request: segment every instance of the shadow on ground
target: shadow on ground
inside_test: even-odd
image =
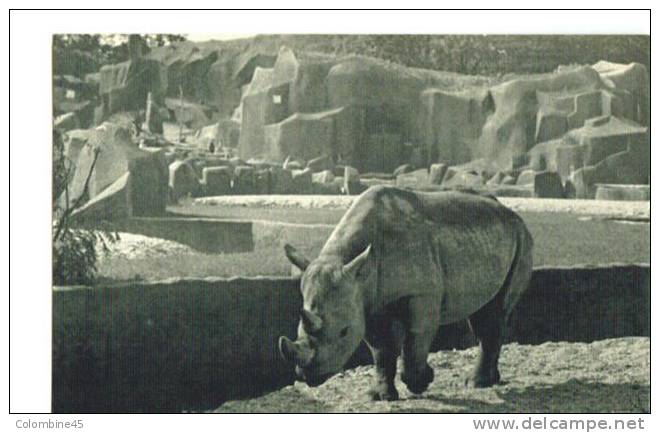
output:
[[[508,385],[496,386],[491,390],[470,390],[471,397],[455,397],[435,394],[412,396],[405,402],[401,402],[402,408],[394,407],[389,412],[395,413],[416,412],[505,413],[580,413],[603,412],[626,412],[645,413],[650,412],[650,386],[631,383],[618,384],[596,383],[573,379],[563,383],[545,386],[533,385],[522,388],[508,388]],[[497,400],[493,399],[493,394],[497,395]],[[479,394],[483,394],[481,399]]]

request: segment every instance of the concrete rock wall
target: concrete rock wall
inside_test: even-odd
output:
[[[645,68],[641,65],[623,65],[601,62],[593,66],[563,68],[554,73],[517,78],[491,87],[484,86],[482,82],[464,76],[460,86],[441,72],[410,68],[362,56],[338,58],[295,52],[283,47],[270,74],[256,73],[243,100],[243,112],[239,150],[243,158],[264,157],[280,163],[288,155],[272,150],[287,147],[295,148],[296,155],[321,156],[331,147],[335,162],[345,162],[367,172],[390,172],[396,167],[413,159],[418,167],[438,162],[459,166],[478,160],[488,161],[495,169],[479,174],[490,178],[495,172],[531,168],[537,171],[560,171],[564,183],[569,174],[582,167],[591,165],[635,142],[637,163],[643,170],[649,157],[649,145],[645,125],[648,117],[645,110],[648,100]],[[334,134],[311,127],[312,120],[331,109],[340,109],[342,114],[333,115]],[[584,161],[570,160],[566,168],[566,154],[587,155]],[[310,122],[292,122],[302,116]]]

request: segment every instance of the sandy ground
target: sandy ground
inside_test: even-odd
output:
[[[569,212],[574,214],[607,216],[621,218],[650,218],[650,202],[635,202],[592,200],[544,199],[514,198],[510,197],[501,197],[497,199],[513,210],[527,212]],[[193,204],[228,206],[297,208],[314,209],[347,209],[357,196],[323,195],[249,195],[245,196],[217,196],[194,199]]]
[[[478,353],[478,349],[438,352],[429,356],[429,362],[435,372],[435,379],[428,390],[420,395],[411,395],[397,377],[397,386],[401,399],[395,402],[371,402],[366,394],[374,375],[373,366],[360,367],[337,375],[317,388],[311,388],[300,382],[259,398],[249,400],[228,402],[218,408],[217,412],[463,412],[471,413],[496,412],[508,413],[625,412],[650,412],[650,338],[630,337],[598,341],[593,343],[546,343],[535,346],[512,344],[503,347],[500,368],[503,382],[489,389],[468,389],[464,384]]]
[[[133,259],[147,257],[155,257],[168,255],[189,254],[197,253],[190,247],[176,242],[158,238],[123,232],[118,232],[119,240],[113,244],[108,244],[109,251],[105,252],[102,249],[100,244],[97,245],[97,256],[101,262],[108,257],[120,257],[129,259]]]

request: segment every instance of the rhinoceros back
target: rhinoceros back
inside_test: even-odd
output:
[[[370,281],[368,288],[374,309],[407,296],[425,296],[441,305],[441,320],[443,324],[463,319],[491,300],[505,284],[516,259],[531,268],[531,238],[521,219],[494,198],[477,194],[450,191],[426,193],[416,192],[389,187],[372,187],[360,196],[338,224],[320,254],[340,255],[345,263],[371,244]],[[508,297],[509,301],[516,299],[519,295]]]

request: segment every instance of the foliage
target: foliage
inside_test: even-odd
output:
[[[53,282],[57,285],[91,284],[96,280],[98,254],[96,245],[100,245],[102,254],[109,251],[108,244],[116,242],[119,238],[117,234],[107,230],[75,229],[68,227],[61,231],[58,239],[54,239],[53,248]]]
[[[474,75],[541,73],[554,71],[558,66],[575,63],[590,64],[603,60],[621,63],[639,62],[650,68],[650,38],[646,35],[262,35],[250,39],[222,42],[243,51],[252,48],[276,49],[285,44],[296,50],[313,51],[338,55],[359,54],[377,57],[414,67],[442,70]],[[101,65],[121,62],[128,58],[128,35],[120,34],[103,35],[54,35],[54,69],[56,74],[69,74],[81,77],[86,73],[97,71]],[[145,55],[152,48],[186,40],[185,35],[171,34],[141,34]]]
[[[130,35],[124,34],[58,34],[53,36],[53,43],[54,75],[72,75],[83,78],[85,74],[95,72],[104,64],[114,64],[126,61],[129,57],[128,40]],[[186,40],[185,35],[173,34],[140,34],[143,45],[142,50],[146,55],[151,48],[167,45],[171,43]]]
[[[108,252],[108,244],[116,242],[119,238],[117,234],[111,231],[110,227],[104,226],[97,230],[73,227],[71,218],[73,212],[83,204],[87,194],[83,192],[81,196],[71,201],[69,195],[68,185],[75,168],[74,163],[66,158],[62,136],[58,130],[53,131],[53,214],[54,218],[53,233],[53,283],[57,285],[90,284],[94,282],[97,271],[96,263],[98,258],[97,245],[100,246],[101,252]],[[97,160],[99,151],[97,150],[85,183],[85,192]]]
[[[553,71],[559,66],[573,63],[592,64],[600,60],[606,60],[619,63],[638,62],[650,67],[650,37],[643,35],[335,35],[317,36],[305,35],[286,41],[297,49],[316,50],[340,55],[351,54],[363,54],[381,58],[409,66],[469,74],[544,73]]]

